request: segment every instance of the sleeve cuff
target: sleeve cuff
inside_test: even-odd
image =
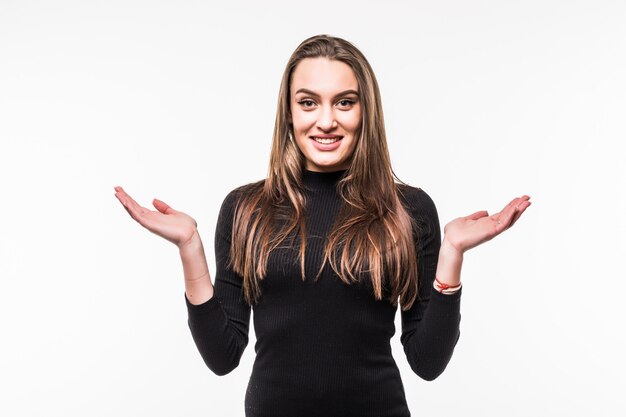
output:
[[[431,292],[431,299],[437,300],[438,302],[451,303],[456,303],[460,302],[461,296],[463,290],[463,286],[459,290],[452,294],[444,294],[437,291],[432,285],[430,286]]]
[[[187,297],[184,291],[184,296],[189,316],[196,315],[201,315],[212,312],[220,308],[220,303],[218,299],[215,294],[208,300],[201,304],[195,305],[190,302]]]

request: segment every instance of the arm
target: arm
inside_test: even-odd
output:
[[[214,291],[209,272],[203,245],[197,230],[189,241],[179,248],[179,252],[183,266],[186,298],[194,305],[202,304],[212,298]]]
[[[152,202],[157,212],[141,206],[124,191],[122,187],[115,186],[116,196],[130,216],[142,226],[153,233],[173,243],[178,247],[183,265],[186,291],[185,296],[188,312],[188,324],[197,347],[207,366],[218,375],[227,374],[237,366],[248,341],[248,328],[250,313],[248,305],[239,298],[242,281],[241,277],[226,268],[230,246],[230,239],[234,204],[242,187],[231,191],[224,200],[221,207],[216,230],[215,243],[217,271],[215,288],[212,286],[202,243],[197,232],[197,223],[190,215],[174,209],[164,202],[155,198]]]
[[[445,369],[451,358],[460,334],[460,301],[462,288],[453,294],[447,295],[437,292],[432,285],[436,275],[440,281],[453,285],[460,280],[462,257],[455,256],[456,251],[450,251],[445,240],[442,247],[439,219],[434,202],[423,190],[412,190],[408,196],[411,212],[421,229],[421,235],[417,245],[418,253],[419,294],[411,309],[401,312],[402,324],[401,341],[408,361],[413,371],[424,380],[431,381],[438,377]]]
[[[421,190],[409,193],[409,206],[414,217],[420,220],[425,230],[420,246],[419,273],[420,293],[430,295],[417,302],[409,311],[403,312],[403,333],[401,339],[408,359],[413,371],[426,380],[433,380],[443,372],[451,357],[455,346],[460,336],[460,301],[462,288],[450,295],[441,294],[431,286],[436,274],[438,280],[449,285],[455,285],[459,283],[464,252],[488,241],[513,226],[527,208],[531,205],[530,196],[526,195],[515,198],[499,212],[492,215],[483,210],[453,220],[444,227],[445,236],[441,245],[440,228],[435,205],[428,195]]]
[[[194,341],[205,363],[211,371],[220,376],[227,374],[237,367],[248,342],[248,333],[251,308],[247,305],[241,293],[242,277],[226,267],[230,250],[233,210],[237,194],[234,189],[227,196],[222,204],[218,218],[215,235],[216,270],[215,285],[210,285],[210,280],[203,249],[199,239],[181,249],[186,289],[185,297],[188,313],[188,323]]]

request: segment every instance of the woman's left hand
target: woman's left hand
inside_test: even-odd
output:
[[[489,216],[487,211],[479,211],[467,216],[457,218],[447,224],[444,228],[444,239],[461,254],[470,249],[492,239],[512,226],[519,218],[522,214],[531,204],[529,196],[526,195],[513,199],[503,210],[493,215]]]

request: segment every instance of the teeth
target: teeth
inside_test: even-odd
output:
[[[316,142],[323,144],[330,144],[335,142],[340,139],[338,138],[331,138],[333,139],[327,138],[321,138],[313,137]]]

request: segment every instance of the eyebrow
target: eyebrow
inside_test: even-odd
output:
[[[313,96],[317,97],[321,97],[318,94],[310,90],[303,88],[301,88],[296,91],[294,95],[300,93],[306,93]],[[333,98],[344,95],[351,94],[359,95],[357,91],[350,89],[339,93],[334,96]]]

